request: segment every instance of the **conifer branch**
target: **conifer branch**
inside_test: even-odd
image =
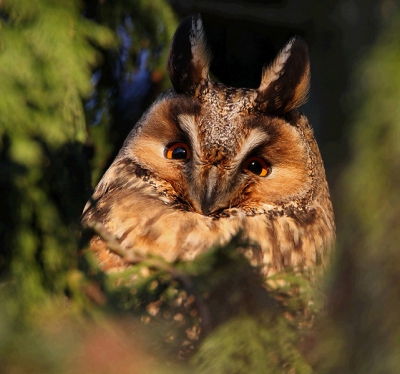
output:
[[[189,275],[185,274],[177,269],[168,262],[160,258],[149,258],[133,250],[128,250],[123,247],[115,236],[110,233],[102,223],[95,221],[91,221],[86,225],[90,228],[105,242],[109,250],[120,257],[125,262],[130,265],[140,264],[151,269],[168,273],[172,279],[176,280],[188,293],[194,296],[197,309],[200,317],[204,335],[207,335],[211,330],[211,318],[208,306],[206,304],[203,297],[200,292],[198,292]]]

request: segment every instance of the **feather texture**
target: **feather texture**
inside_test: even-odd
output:
[[[309,83],[309,62],[305,43],[296,38],[290,40],[272,64],[263,72],[260,86],[257,90],[232,88],[212,81],[208,78],[209,56],[200,16],[195,16],[184,21],[178,29],[170,48],[168,66],[173,88],[160,96],[131,132],[119,154],[96,188],[91,201],[86,206],[83,215],[84,225],[93,220],[103,223],[117,238],[124,248],[138,252],[161,255],[170,261],[179,258],[189,261],[215,244],[224,244],[239,232],[252,243],[257,243],[258,251],[243,249],[254,265],[261,265],[264,274],[272,274],[287,267],[311,268],[324,264],[335,237],[334,217],[321,156],[308,119],[296,109],[306,100]],[[110,253],[98,237],[94,237],[91,244],[105,270],[125,266],[119,257]],[[170,149],[175,145],[178,149],[176,156]]]

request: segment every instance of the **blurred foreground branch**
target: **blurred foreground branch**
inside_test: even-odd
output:
[[[132,250],[127,250],[121,246],[116,237],[107,230],[104,225],[99,222],[93,221],[88,223],[88,227],[92,228],[101,238],[107,245],[111,252],[112,252],[119,256],[124,262],[130,265],[141,264],[141,267],[149,268],[149,269],[167,273],[182,286],[187,293],[194,296],[195,304],[199,314],[203,333],[206,335],[211,331],[211,323],[210,312],[201,294],[196,288],[190,276],[180,271],[175,267],[161,258],[154,258],[142,255]]]

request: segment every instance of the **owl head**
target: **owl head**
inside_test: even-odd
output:
[[[216,216],[231,208],[240,208],[249,215],[290,203],[298,204],[310,199],[313,191],[313,165],[310,153],[313,146],[305,133],[309,122],[295,109],[306,101],[309,87],[310,68],[306,44],[299,39],[291,39],[272,63],[260,75],[262,80],[258,89],[237,89],[212,81],[209,76],[210,58],[200,16],[192,16],[184,21],[177,30],[169,50],[168,69],[173,88],[158,99],[130,135],[118,157],[129,159],[152,178],[163,183],[164,187],[158,191],[165,202],[199,214]]]
[[[287,266],[313,266],[319,263],[334,240],[334,220],[323,164],[313,133],[307,119],[297,108],[306,101],[309,87],[310,69],[306,44],[297,38],[291,39],[271,64],[260,73],[260,84],[257,89],[235,88],[212,81],[209,76],[210,57],[200,17],[193,16],[182,22],[175,34],[169,52],[167,65],[172,87],[158,98],[132,130],[116,158],[95,189],[93,197],[84,210],[83,224],[93,220],[102,222],[117,238],[124,247],[161,255],[168,259],[181,258],[190,259],[216,243],[225,243],[239,231],[260,244],[260,255],[255,262],[265,264],[265,273],[279,270]],[[118,266],[114,263],[108,267]]]

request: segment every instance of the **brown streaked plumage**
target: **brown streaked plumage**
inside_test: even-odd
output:
[[[241,230],[246,238],[259,244],[259,252],[251,254],[253,263],[263,265],[264,274],[272,274],[288,266],[308,268],[323,264],[334,239],[334,218],[322,160],[308,120],[297,109],[307,98],[309,83],[309,63],[306,44],[297,38],[291,39],[275,60],[263,73],[259,89],[237,89],[213,82],[207,77],[210,61],[200,17],[195,16],[184,21],[177,30],[169,52],[168,69],[173,88],[160,96],[130,133],[118,155],[95,189],[92,201],[84,209],[83,222],[100,221],[117,237],[123,247],[144,253],[158,254],[169,260],[179,258],[190,260],[213,245],[225,243]],[[110,253],[101,239],[94,237],[90,245],[97,252],[104,270],[124,266],[118,257]]]

